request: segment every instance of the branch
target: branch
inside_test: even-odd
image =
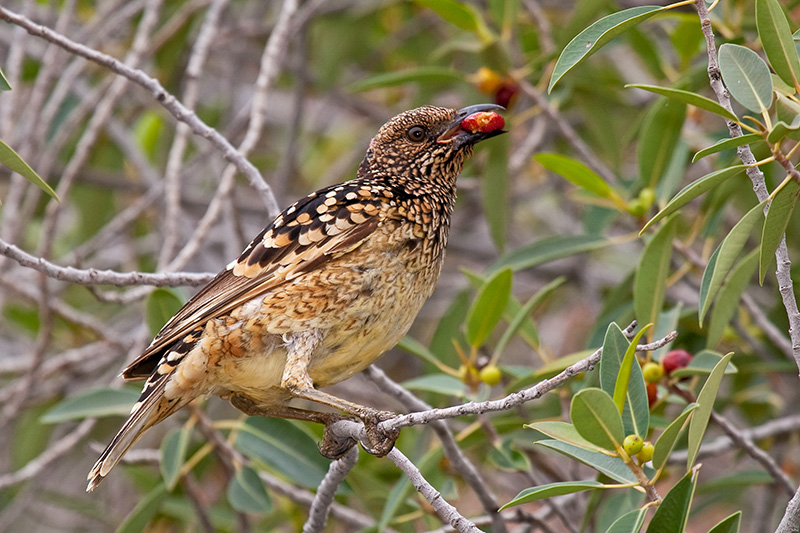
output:
[[[23,15],[15,13],[0,6],[0,19],[23,28],[30,34],[44,39],[61,47],[69,52],[95,62],[147,89],[159,103],[179,121],[187,123],[195,134],[204,138],[221,151],[224,158],[231,163],[244,175],[259,194],[270,214],[277,214],[279,210],[277,202],[270,188],[254,165],[232,146],[228,140],[204,122],[192,111],[188,109],[162,86],[159,81],[149,76],[141,70],[131,68],[111,56],[85,46],[70,39],[44,26],[35,23]]]
[[[324,530],[333,500],[338,488],[344,479],[357,462],[359,453],[357,447],[353,446],[340,458],[331,462],[329,469],[319,486],[309,511],[309,516],[302,529],[303,533],[316,533]]]

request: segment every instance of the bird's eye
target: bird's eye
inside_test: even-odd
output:
[[[407,132],[407,138],[413,142],[421,142],[425,137],[425,129],[420,126],[414,126],[409,128]]]

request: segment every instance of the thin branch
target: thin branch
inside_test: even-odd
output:
[[[29,34],[40,37],[60,46],[70,52],[95,62],[147,89],[159,103],[179,121],[187,123],[195,134],[206,139],[222,152],[223,157],[232,164],[245,176],[261,197],[270,214],[276,214],[279,210],[278,205],[270,188],[253,164],[234,148],[227,139],[200,119],[194,112],[188,109],[162,86],[159,81],[149,76],[140,69],[132,69],[116,59],[108,55],[80,44],[44,26],[35,23],[24,16],[0,6],[0,19],[24,28]]]
[[[338,488],[357,462],[359,453],[357,447],[353,446],[339,459],[331,462],[329,469],[319,486],[309,512],[309,516],[302,529],[303,533],[316,533],[324,530],[333,500]]]

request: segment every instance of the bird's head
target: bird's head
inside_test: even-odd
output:
[[[478,104],[458,110],[429,106],[425,106],[401,113],[384,124],[372,141],[359,173],[367,173],[375,177],[383,177],[402,181],[406,188],[424,193],[429,187],[444,183],[452,186],[466,159],[473,154],[473,147],[476,143],[503,133],[504,119],[495,111],[504,110],[501,106],[490,104]]]

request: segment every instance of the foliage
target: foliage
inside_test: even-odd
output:
[[[800,174],[795,169],[800,126],[799,14],[772,0],[713,5],[707,30],[717,30],[716,49],[709,51],[693,2],[625,8],[584,0],[543,7],[535,0],[302,3],[292,17],[287,39],[271,59],[280,75],[260,78],[262,52],[274,33],[282,3],[177,1],[111,12],[98,2],[32,4],[12,1],[0,8],[6,37],[0,43],[0,164],[0,244],[4,255],[0,280],[0,385],[2,433],[0,522],[8,531],[140,530],[295,531],[307,519],[309,502],[331,464],[316,451],[323,429],[314,425],[242,415],[218,399],[174,416],[149,434],[92,495],[80,495],[99,441],[107,442],[139,394],[115,377],[195,290],[142,286],[116,288],[102,281],[103,272],[217,272],[271,219],[262,193],[227,169],[231,155],[177,120],[163,94],[121,80],[113,71],[13,27],[8,13],[19,13],[153,77],[195,117],[237,147],[254,123],[253,102],[265,101],[264,124],[247,156],[283,206],[316,188],[352,177],[373,131],[394,113],[425,103],[456,107],[492,100],[505,104],[508,135],[482,144],[462,175],[445,268],[436,292],[408,336],[378,364],[416,396],[436,408],[499,399],[547,381],[602,348],[601,358],[519,407],[448,420],[457,444],[482,478],[479,484],[428,423],[404,428],[396,445],[445,499],[482,529],[498,527],[486,514],[499,507],[507,525],[545,523],[552,531],[746,531],[777,526],[797,485],[795,442],[800,323],[791,282],[797,280]],[[337,489],[328,530],[427,530],[441,527],[441,519],[390,460],[364,453]],[[383,409],[402,410],[391,396],[358,376],[339,386],[342,395]],[[640,366],[664,361],[677,348],[695,355],[689,363],[646,382]],[[50,263],[75,267],[49,279],[14,259],[10,244]],[[789,506],[780,531],[797,530],[800,511]],[[636,345],[662,340],[674,328],[678,339],[637,352]],[[477,484],[485,487],[494,503],[476,508]],[[645,441],[640,452],[623,444],[631,434]]]

